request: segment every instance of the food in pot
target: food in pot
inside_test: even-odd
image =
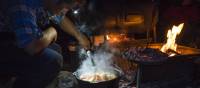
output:
[[[84,81],[87,81],[92,83],[96,83],[106,81],[112,80],[118,77],[114,74],[109,72],[97,72],[95,73],[85,73],[81,75],[80,76],[79,78]]]

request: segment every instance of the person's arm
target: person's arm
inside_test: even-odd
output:
[[[83,45],[81,46],[88,49],[89,47],[90,49],[90,42],[86,36],[81,33],[81,32],[77,30],[73,23],[69,20],[70,19],[65,16],[61,21],[60,23],[61,29],[62,29],[66,32],[73,36],[79,41],[80,45]]]
[[[18,47],[23,49],[30,54],[33,55],[38,53],[45,48],[56,38],[57,34],[55,29],[54,28],[50,28],[43,32],[39,29],[36,23],[36,16],[33,10],[33,8],[27,5],[23,2],[22,1],[20,5],[14,5],[8,9],[9,22],[10,28],[15,34],[16,35],[17,43]]]
[[[41,51],[45,48],[49,46],[49,44],[50,44],[55,41],[57,37],[57,33],[55,29],[52,27],[51,27],[47,29],[43,32],[43,36],[39,39],[35,40],[31,42],[25,47],[25,51],[32,55],[35,54],[39,53]]]

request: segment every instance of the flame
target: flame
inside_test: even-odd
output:
[[[167,41],[162,47],[160,50],[165,53],[166,53],[168,49],[170,49],[174,51],[176,51],[177,47],[176,40],[176,36],[179,35],[184,25],[184,23],[182,23],[177,26],[174,25],[172,29],[173,30],[168,30],[167,37]],[[170,56],[172,56],[171,54]],[[173,55],[174,57],[174,54]]]
[[[120,42],[120,38],[119,40],[120,35],[116,34],[118,35],[114,34],[108,34],[110,35],[106,35],[106,40],[110,41],[109,42],[109,43],[113,43]]]
[[[109,35],[106,35],[106,39],[109,40],[110,40],[110,39]]]

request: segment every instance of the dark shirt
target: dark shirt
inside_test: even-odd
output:
[[[46,25],[49,24],[50,20],[49,18],[52,17],[52,16],[48,14],[46,10],[44,8],[43,1],[41,0],[1,0],[0,19],[0,32],[14,32],[14,33],[16,37],[16,43],[19,48],[23,48],[33,41],[34,40],[36,40],[42,37],[42,31],[41,27]]]

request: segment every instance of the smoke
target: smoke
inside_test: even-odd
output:
[[[113,66],[113,62],[112,57],[113,59],[113,55],[110,51],[109,53],[106,49],[98,49],[98,50],[90,54],[87,54],[87,52],[83,50],[82,50],[79,52],[83,54],[84,52],[86,56],[87,55],[85,60],[83,60],[78,70],[77,69],[78,74],[90,73],[93,74],[98,73],[107,72],[111,73],[116,74],[115,71],[116,73],[116,68]],[[92,62],[92,58],[93,60],[95,64],[95,66]]]

